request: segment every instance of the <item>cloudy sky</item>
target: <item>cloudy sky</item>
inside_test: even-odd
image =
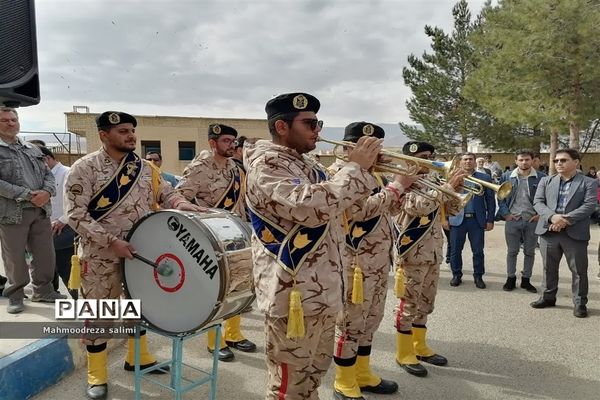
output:
[[[89,106],[91,113],[117,109],[140,115],[160,115],[265,118],[264,105],[273,95],[298,90],[310,92],[321,100],[322,106],[319,116],[330,126],[343,126],[352,121],[361,119],[385,123],[410,122],[405,106],[411,90],[404,86],[401,73],[409,53],[421,54],[430,47],[423,30],[426,23],[452,30],[451,10],[456,0],[184,0],[36,0],[38,48],[42,100],[40,105],[20,109],[22,131],[65,131],[64,111],[72,111],[74,105]],[[472,14],[478,13],[485,0],[469,0]]]

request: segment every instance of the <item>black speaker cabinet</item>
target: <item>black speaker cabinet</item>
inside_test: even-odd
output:
[[[34,105],[40,103],[39,78],[36,38],[34,0],[0,0],[0,104],[13,107]]]

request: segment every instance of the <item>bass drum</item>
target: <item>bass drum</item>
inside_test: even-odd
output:
[[[248,225],[235,215],[223,210],[211,210],[207,213],[187,212],[175,210],[162,210],[148,215],[137,222],[129,233],[127,239],[139,255],[157,264],[157,269],[137,259],[122,261],[125,293],[130,299],[141,299],[142,319],[149,325],[166,333],[180,335],[189,334],[241,313],[255,298],[252,281],[252,260],[250,242],[251,233]]]

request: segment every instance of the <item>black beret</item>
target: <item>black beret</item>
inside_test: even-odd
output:
[[[265,107],[265,110],[267,114],[267,119],[271,120],[276,117],[285,114],[306,111],[312,111],[317,113],[320,108],[320,103],[318,99],[310,94],[297,92],[298,93],[289,93],[280,95],[268,101]]]
[[[429,151],[433,154],[435,150],[434,146],[426,142],[414,141],[410,141],[404,145],[402,150],[404,155],[411,155],[425,151]]]
[[[208,139],[215,139],[223,135],[231,135],[237,137],[238,133],[237,130],[232,127],[222,124],[210,124],[208,127]]]
[[[98,128],[105,127],[110,127],[121,124],[128,123],[132,123],[135,128],[137,125],[137,120],[131,115],[123,112],[115,111],[107,111],[96,117],[96,124]]]
[[[366,136],[372,136],[378,138],[384,138],[385,132],[381,127],[371,123],[362,121],[363,122],[354,122],[346,126],[343,140],[352,142],[356,143],[361,137]]]

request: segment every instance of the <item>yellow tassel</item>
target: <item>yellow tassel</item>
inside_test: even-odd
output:
[[[353,279],[352,302],[354,304],[362,304],[364,300],[363,287],[363,276],[361,268],[359,266],[355,266],[354,271]]]
[[[301,292],[295,288],[291,290],[289,300],[289,308],[287,329],[287,333],[286,335],[288,339],[298,338],[302,338],[305,336],[304,315],[301,301],[302,297]]]
[[[78,290],[80,287],[80,280],[81,266],[79,256],[75,253],[71,258],[71,268],[70,275],[68,283],[68,288]]]
[[[397,298],[401,298],[404,296],[405,292],[404,274],[403,269],[401,265],[398,265],[396,269],[395,276],[395,280],[394,293]]]
[[[75,290],[79,290],[81,282],[81,266],[80,259],[78,255],[78,241],[76,237],[73,246],[73,251],[74,253],[71,257],[71,267],[69,279],[67,286],[68,286],[68,289]]]

